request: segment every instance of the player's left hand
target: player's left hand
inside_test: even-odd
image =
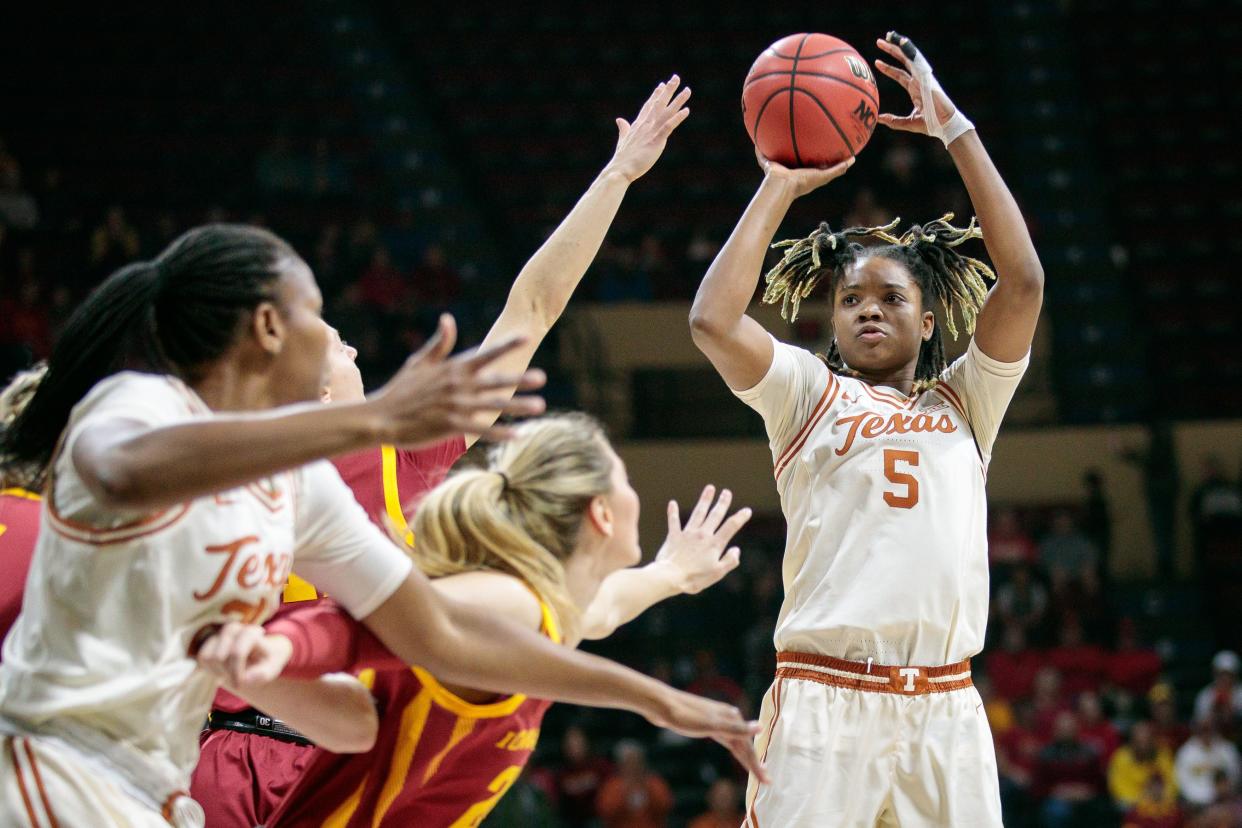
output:
[[[230,689],[238,689],[266,684],[278,678],[292,655],[292,643],[283,635],[268,635],[262,626],[230,621],[202,644],[197,654],[198,664],[216,676]]]
[[[668,569],[675,584],[682,593],[695,594],[713,585],[738,566],[740,559],[740,547],[728,545],[732,539],[751,517],[752,509],[743,508],[726,519],[733,495],[728,489],[722,490],[717,499],[715,486],[708,485],[703,490],[696,506],[683,526],[681,522],[678,504],[671,500],[668,506],[668,536],[655,558],[655,563]]]
[[[878,47],[898,62],[903,69],[878,59],[874,61],[877,70],[899,84],[908,94],[914,107],[908,115],[900,116],[889,113],[878,114],[878,122],[892,129],[930,135],[926,114],[928,93],[933,100],[936,115],[940,124],[946,124],[956,111],[955,106],[931,73],[931,68],[912,41],[908,38],[895,32],[889,32],[885,38],[876,41]],[[920,61],[926,68],[926,80],[921,81],[916,65]]]
[[[620,173],[627,181],[632,182],[650,170],[663,152],[669,136],[689,115],[690,111],[685,106],[691,95],[689,86],[678,91],[681,80],[676,74],[657,86],[632,123],[622,118],[616,119],[619,135],[615,153],[605,170]]]

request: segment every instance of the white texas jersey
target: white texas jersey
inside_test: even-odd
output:
[[[785,596],[775,632],[776,649],[821,654],[856,661],[872,658],[879,664],[932,666],[954,663],[981,651],[988,612],[985,475],[999,424],[1030,358],[1009,365],[989,358],[974,345],[943,372],[937,387],[913,397],[831,372],[821,360],[808,351],[774,340],[775,352],[770,370],[757,385],[736,395],[763,416],[772,447],[777,485],[788,529],[783,568]]]
[[[101,381],[73,411],[44,502],[42,525],[26,586],[21,614],[5,641],[0,666],[0,714],[37,725],[51,719],[71,718],[138,749],[187,780],[198,756],[198,737],[218,683],[187,654],[202,630],[230,619],[262,623],[276,608],[295,556],[300,573],[327,590],[357,617],[368,614],[396,590],[411,569],[411,561],[372,524],[329,462],[322,461],[232,490],[147,514],[122,514],[102,508],[85,487],[70,460],[74,443],[85,427],[123,419],[157,427],[212,416],[200,398],[175,378],[126,372]]]

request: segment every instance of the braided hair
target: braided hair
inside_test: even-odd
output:
[[[926,306],[933,299],[939,299],[944,309],[945,325],[956,340],[958,333],[955,314],[960,314],[966,333],[974,332],[976,317],[987,295],[988,281],[996,278],[986,263],[960,253],[956,248],[969,239],[982,238],[982,231],[973,217],[965,228],[952,226],[953,213],[949,213],[924,225],[913,225],[899,237],[893,234],[900,219],[878,227],[852,227],[834,232],[826,222],[805,238],[778,242],[771,247],[786,250],[781,260],[766,274],[763,301],[769,304],[782,303],[782,317],[795,321],[801,303],[827,274],[832,289],[851,264],[866,256],[880,256],[904,264],[923,294]],[[938,325],[929,339],[922,343],[915,372],[915,391],[933,386],[947,363]],[[846,371],[835,338],[823,359],[833,371]],[[855,239],[872,239],[881,243],[867,248]]]
[[[285,241],[263,229],[239,225],[213,224],[187,231],[154,259],[127,265],[111,275],[88,295],[69,319],[54,348],[45,375],[22,412],[0,427],[0,464],[28,489],[42,488],[48,464],[73,408],[97,382],[125,368],[172,374],[193,383],[208,364],[221,357],[238,338],[243,320],[263,301],[275,301],[280,260],[298,256]]]

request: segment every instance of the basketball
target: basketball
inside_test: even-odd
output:
[[[750,69],[743,88],[742,105],[745,127],[755,145],[764,156],[788,167],[820,167],[832,165],[858,154],[868,142],[876,125],[879,108],[878,91],[872,71],[860,54],[846,42],[826,34],[805,33],[790,35],[775,42],[758,57]]]

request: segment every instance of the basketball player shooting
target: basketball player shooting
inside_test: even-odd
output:
[[[948,216],[893,236],[895,225],[833,231],[824,223],[806,239],[780,243],[786,255],[768,274],[765,299],[792,309],[821,282],[831,302],[834,338],[824,358],[777,340],[746,314],[767,246],[793,202],[845,173],[853,158],[827,169],[790,169],[760,157],[764,181],[699,288],[690,319],[694,340],[736,395],[762,415],[770,439],[776,483],[789,529],[783,567],[785,598],[776,627],[777,675],[763,703],[757,747],[768,766],[771,784],[749,780],[746,824],[750,828],[809,828],[813,826],[1000,826],[1001,812],[994,752],[980,697],[972,686],[969,659],[982,648],[988,609],[985,481],[1000,421],[1024,372],[1042,300],[1043,272],[1021,213],[972,124],[940,87],[928,62],[909,39],[892,32],[877,45],[893,63],[876,60],[877,70],[903,88],[914,105],[908,115],[881,114],[878,122],[888,127],[941,139],[962,178],[980,222],[954,228]],[[940,325],[956,335],[958,318],[973,338],[962,358],[946,365]],[[959,244],[981,235],[996,270],[959,252]]]

